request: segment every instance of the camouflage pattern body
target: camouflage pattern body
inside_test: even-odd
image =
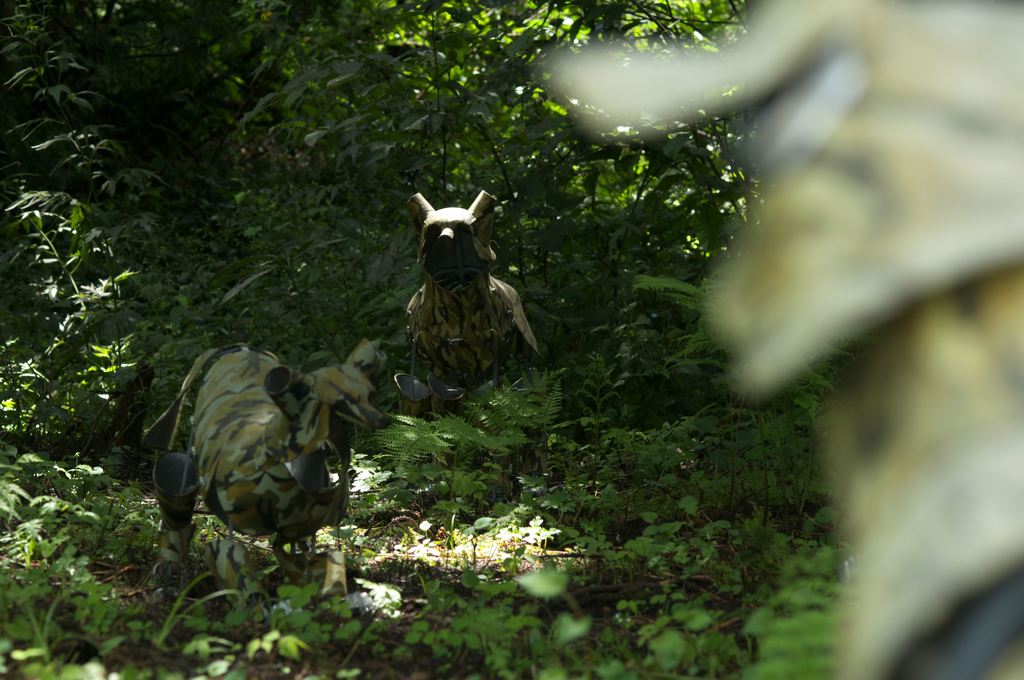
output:
[[[418,193],[407,204],[413,223],[418,245],[418,262],[423,266],[426,276],[424,284],[407,304],[407,323],[413,350],[413,375],[396,375],[402,414],[413,415],[456,410],[465,391],[490,381],[497,382],[499,365],[510,349],[525,360],[531,353],[539,353],[535,337],[526,317],[519,295],[513,287],[491,275],[489,269],[496,256],[490,243],[495,199],[482,190],[469,209],[450,207],[436,210]],[[418,355],[430,364],[432,375],[427,386],[415,378],[415,361]]]
[[[1024,569],[1024,465],[1024,313],[1024,234],[1018,177],[1024,169],[1024,69],[1024,10],[1011,4],[934,3],[894,4],[861,1],[814,3],[823,20],[804,47],[804,60],[845,61],[851,106],[840,114],[831,133],[807,156],[765,166],[776,176],[760,213],[761,227],[749,230],[739,256],[722,272],[721,294],[714,302],[719,327],[740,351],[748,386],[769,389],[843,339],[881,324],[860,367],[841,390],[822,428],[828,435],[825,449],[841,474],[836,483],[848,502],[849,531],[857,554],[858,575],[851,585],[841,676],[850,679],[977,677],[988,674],[1020,629],[993,602],[1014,600],[998,593]],[[809,63],[797,60],[777,85],[793,108],[780,107],[775,117],[809,103],[806,85],[795,72]],[[991,649],[975,647],[971,636],[985,638]],[[760,134],[775,135],[771,120]],[[1019,678],[1024,665],[1008,671]]]
[[[207,563],[224,588],[238,588],[246,598],[265,597],[244,547],[231,538],[234,531],[252,535],[274,535],[274,552],[287,578],[319,580],[325,592],[344,587],[344,558],[340,553],[311,555],[295,549],[297,541],[314,535],[318,529],[337,522],[345,513],[348,495],[348,446],[341,418],[373,429],[386,423],[386,417],[372,405],[375,390],[371,378],[380,365],[377,350],[364,340],[341,366],[329,366],[307,374],[294,374],[271,354],[242,347],[230,348],[198,358],[177,400],[146,436],[154,448],[168,448],[173,435],[181,402],[192,380],[205,368],[205,376],[196,398],[193,434],[194,460],[178,452],[164,453],[153,470],[162,514],[160,571],[180,571],[192,533],[191,514],[197,493],[229,529],[229,535],[207,544]],[[341,472],[338,483],[330,484],[326,462],[331,453],[340,457]],[[293,553],[285,552],[284,545],[292,543]]]
[[[265,375],[281,364],[272,354],[254,351],[237,351],[223,357],[209,369],[197,397],[195,411],[195,447],[202,496],[213,511],[234,530],[251,535],[279,534],[281,539],[288,541],[308,536],[329,522],[327,514],[333,504],[343,513],[347,495],[343,484],[326,486],[326,466],[320,488],[303,489],[285,464],[319,453],[329,439],[330,407],[310,397],[310,391],[303,386],[301,399],[292,399],[303,408],[293,422],[268,394],[264,384]]]
[[[931,297],[882,329],[858,369],[841,388],[822,426],[829,434],[829,449],[850,505],[849,531],[857,547],[857,579],[851,592],[852,616],[847,645],[858,661],[844,667],[844,678],[904,677],[909,678],[982,677],[971,672],[950,670],[950,656],[967,651],[955,635],[957,620],[968,620],[989,594],[1019,576],[1024,566],[1024,522],[1021,518],[1024,473],[1024,269],[1014,267]],[[983,634],[995,646],[982,661],[993,665],[1001,653],[999,637],[1008,631],[992,624]],[[1019,677],[1024,668],[1017,659],[1007,677]]]
[[[744,381],[753,389],[772,389],[836,345],[894,317],[923,298],[1024,259],[1024,231],[1020,224],[1020,201],[1006,199],[1020,193],[1017,179],[1024,170],[1024,68],[1023,11],[1012,3],[993,3],[983,8],[972,2],[879,3],[873,0],[812,1],[780,9],[780,13],[817,14],[821,23],[803,46],[803,58],[781,77],[779,101],[763,113],[757,148],[773,181],[759,214],[761,227],[748,229],[738,247],[752,256],[734,258],[722,272],[721,294],[714,304],[717,326],[741,356]],[[813,126],[795,114],[810,109],[823,111]],[[798,73],[816,58],[815,85]],[[829,136],[816,145],[799,125]],[[826,92],[840,83],[846,91],[829,102]],[[778,32],[762,36],[778,44]],[[838,99],[846,108],[829,112]]]
[[[536,341],[528,324],[517,292],[511,286],[488,274],[483,274],[461,292],[453,293],[437,285],[429,277],[407,305],[408,330],[421,356],[431,364],[433,371],[448,383],[464,386],[474,386],[487,379],[496,362],[500,363],[503,351],[514,341],[517,354],[524,354],[523,343],[536,352]]]

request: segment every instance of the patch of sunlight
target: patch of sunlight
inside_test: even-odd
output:
[[[387,549],[366,551],[364,546],[364,554],[372,562],[384,562],[397,559],[417,561],[436,567],[470,566],[476,570],[488,568],[502,568],[517,572],[544,558],[575,556],[571,551],[550,549],[546,547],[549,540],[561,532],[557,528],[545,527],[542,517],[535,517],[525,525],[512,521],[481,518],[473,524],[450,528],[436,526],[425,520],[417,526],[405,526],[400,540],[396,542],[385,541]]]

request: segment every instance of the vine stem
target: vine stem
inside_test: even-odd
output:
[[[437,30],[436,32],[438,10],[436,8],[431,17],[431,44],[434,73],[435,105],[436,113],[440,123],[441,155],[441,175],[442,193],[445,205],[448,204],[447,161],[448,152],[447,135],[447,127],[441,104],[441,90],[437,43]]]
[[[42,226],[42,217],[38,213],[33,223],[37,231],[47,244],[53,256],[60,264],[62,269],[66,275],[74,290],[76,295],[80,295],[80,290],[76,282],[72,273],[68,268],[64,260],[60,255],[52,241],[46,233]]]

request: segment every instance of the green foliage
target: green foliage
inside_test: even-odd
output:
[[[569,577],[564,572],[560,572],[553,569],[548,569],[529,572],[516,580],[530,595],[546,599],[562,595],[565,591],[569,581]]]
[[[400,473],[410,472],[409,467],[431,460],[505,454],[530,442],[529,433],[543,431],[553,425],[560,414],[562,395],[557,378],[545,377],[527,391],[506,387],[491,391],[482,397],[468,400],[464,416],[448,415],[431,420],[396,415],[396,424],[373,435],[372,441],[380,447],[382,453],[391,457]]]
[[[749,677],[763,680],[798,676],[809,678],[831,678],[836,674],[835,655],[835,643],[839,620],[836,604],[837,587],[834,576],[838,569],[837,556],[834,550],[802,546],[800,551],[787,565],[782,577],[780,589],[771,596],[767,605],[756,610],[747,621],[744,630],[749,634],[758,636],[761,640],[761,660],[750,670]]]
[[[695,307],[694,302],[700,295],[700,291],[696,286],[674,278],[662,276],[637,275],[633,281],[633,289],[640,291],[653,291],[663,293],[667,295],[682,306],[691,309]]]
[[[834,518],[808,442],[813,419],[830,386],[828,373],[814,374],[769,404],[744,405],[729,389],[725,357],[704,326],[709,273],[744,217],[751,180],[732,155],[742,136],[728,120],[711,118],[643,140],[630,128],[589,139],[578,134],[568,104],[546,92],[547,51],[622,38],[644,51],[674,41],[712,50],[741,31],[743,2],[347,2],[255,0],[192,3],[35,0],[0,4],[0,130],[0,323],[6,331],[0,356],[0,672],[36,677],[175,677],[240,678],[258,672],[326,677],[430,675],[500,677],[783,677],[794,668],[831,668],[834,579],[826,565]],[[350,522],[317,538],[350,551],[351,588],[367,595],[373,615],[338,597],[318,601],[310,587],[281,584],[263,542],[252,544],[280,598],[264,621],[235,609],[202,578],[178,598],[157,602],[147,576],[155,555],[156,511],[139,434],[171,400],[193,359],[208,347],[239,342],[268,348],[299,369],[341,360],[362,336],[380,339],[396,371],[408,362],[404,306],[422,280],[403,203],[419,190],[435,205],[465,205],[482,187],[499,197],[496,274],[518,289],[542,350],[536,383],[524,392],[502,387],[467,401],[462,415],[423,420],[398,416],[386,431],[356,436]],[[200,542],[221,529],[216,519],[199,517]],[[396,410],[387,375],[380,382],[382,408]]]

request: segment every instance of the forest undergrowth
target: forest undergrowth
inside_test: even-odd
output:
[[[97,462],[62,466],[46,455],[4,448],[0,500],[4,518],[2,595],[5,667],[32,677],[103,677],[106,670],[124,677],[311,677],[724,677],[746,670],[754,677],[808,677],[830,673],[837,559],[831,534],[833,513],[812,481],[801,499],[798,484],[784,492],[768,457],[752,470],[699,464],[706,453],[728,457],[731,443],[718,441],[716,417],[707,414],[648,431],[606,430],[584,442],[566,435],[580,424],[562,421],[557,377],[550,377],[528,395],[502,390],[458,416],[430,422],[400,416],[392,427],[357,443],[351,512],[342,526],[322,531],[318,542],[347,550],[351,589],[371,598],[370,612],[352,609],[342,598],[316,601],[316,585],[301,588],[280,582],[267,543],[249,539],[280,599],[291,604],[262,619],[217,593],[195,559],[196,582],[175,601],[161,601],[147,578],[154,558],[158,512],[150,485],[122,449]],[[218,520],[200,513],[198,541],[224,531]],[[722,414],[744,427],[740,414]]]
[[[815,416],[832,387],[828,367],[764,403],[748,403],[731,391],[728,361],[705,325],[714,268],[741,227],[757,184],[733,153],[745,135],[741,121],[713,117],[642,139],[628,128],[597,138],[580,136],[567,103],[545,92],[544,54],[623,36],[633,49],[655,49],[668,41],[711,50],[743,33],[742,2],[349,2],[257,0],[174,3],[150,0],[126,2],[1,2],[0,281],[0,675],[36,678],[530,678],[829,677],[833,670],[842,541],[812,437]],[[248,539],[278,605],[254,614],[217,589],[201,564],[199,545],[225,530],[205,508],[198,509],[189,586],[175,597],[161,597],[151,579],[159,518],[142,432],[169,403],[196,355],[236,341],[273,351],[291,366],[307,370],[342,360],[362,337],[377,339],[389,358],[378,384],[380,408],[393,415],[388,429],[354,436],[350,509],[340,526],[322,529],[316,542],[347,551],[350,598],[315,598],[315,588],[284,584],[265,541]],[[496,274],[517,287],[541,348],[534,382],[522,393],[502,386],[469,402],[461,414],[426,420],[399,416],[390,374],[409,370],[404,306],[422,280],[403,203],[419,190],[435,205],[464,205],[483,187],[498,197]]]

